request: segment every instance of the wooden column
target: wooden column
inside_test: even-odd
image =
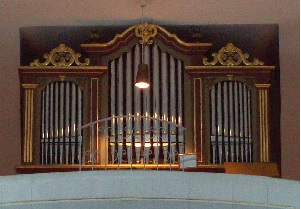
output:
[[[259,138],[260,146],[260,161],[263,162],[269,162],[269,142],[270,144],[269,129],[268,110],[269,94],[268,96],[270,84],[255,84],[256,88],[257,86],[258,96],[259,117]]]
[[[29,164],[33,162],[33,145],[32,147],[33,141],[33,129],[34,119],[33,121],[34,115],[34,92],[38,85],[39,84],[21,84],[23,91],[24,95],[23,100],[23,128],[22,132],[23,131],[22,162],[25,164]]]

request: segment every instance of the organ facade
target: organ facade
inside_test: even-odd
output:
[[[131,26],[108,42],[83,43],[80,46],[86,58],[62,42],[41,58],[36,59],[27,66],[20,66],[19,71],[21,87],[22,165],[16,167],[18,172],[23,172],[27,169],[60,169],[65,170],[93,166],[101,168],[105,165],[113,168],[128,167],[170,168],[177,169],[179,156],[195,155],[196,165],[200,167],[209,165],[222,168],[224,162],[271,162],[270,154],[274,151],[271,146],[269,109],[270,105],[269,89],[272,82],[275,66],[266,66],[260,59],[254,58],[250,59],[245,50],[231,43],[227,43],[217,51],[209,53],[212,43],[186,42],[160,26],[148,23]],[[150,79],[150,89],[141,90],[134,86],[139,63],[148,64]]]

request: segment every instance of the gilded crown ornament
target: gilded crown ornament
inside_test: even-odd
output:
[[[203,64],[205,65],[209,65],[214,66],[212,65],[220,64],[224,66],[238,66],[242,64],[242,63],[247,66],[251,66],[264,65],[264,63],[260,61],[256,58],[251,62],[248,61],[249,55],[248,53],[243,53],[239,48],[235,47],[232,43],[228,43],[225,47],[221,48],[218,53],[212,53],[212,57],[214,58],[212,62],[208,62],[208,58],[206,57],[203,58]]]
[[[157,28],[156,26],[152,24],[144,23],[145,24],[140,24],[135,27],[135,35],[139,38],[141,38],[142,39],[138,42],[141,44],[152,44],[153,42],[154,41],[150,39],[154,37],[155,37],[157,33]]]
[[[79,66],[86,66],[90,64],[90,59],[88,58],[86,58],[84,63],[83,63],[79,61],[79,57],[81,57],[81,54],[79,53],[75,53],[73,49],[69,47],[65,46],[65,44],[60,44],[60,45],[52,50],[49,54],[47,53],[44,54],[45,61],[44,62],[40,62],[39,59],[35,59],[34,61],[30,63],[30,66],[46,66],[50,64],[50,63],[54,66],[70,66],[74,63]]]

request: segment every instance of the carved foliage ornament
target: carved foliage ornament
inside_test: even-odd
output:
[[[141,44],[152,44],[153,42],[154,41],[150,39],[154,37],[155,37],[157,33],[157,28],[156,26],[152,24],[145,23],[143,24],[137,25],[135,28],[135,35],[139,38],[141,38],[140,43]]]
[[[84,63],[82,63],[79,61],[79,57],[81,57],[81,54],[79,53],[75,53],[74,50],[66,46],[64,45],[66,44],[60,44],[60,45],[52,50],[49,54],[47,53],[44,54],[45,62],[40,63],[39,59],[35,59],[33,63],[32,61],[30,64],[30,66],[46,66],[50,64],[50,63],[54,66],[70,66],[74,63],[79,66],[86,66],[90,64],[90,59],[88,58],[86,58]]]
[[[206,65],[215,65],[219,63],[224,66],[238,66],[242,64],[242,63],[246,65],[247,66],[251,66],[264,65],[264,63],[260,61],[256,58],[251,62],[248,61],[249,55],[248,53],[243,53],[239,48],[235,47],[232,43],[228,43],[225,47],[221,48],[218,53],[214,53],[212,54],[213,58],[214,58],[212,62],[207,62],[208,58],[206,57],[203,58],[203,64]]]

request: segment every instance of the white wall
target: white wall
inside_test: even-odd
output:
[[[153,19],[156,24],[224,24],[277,23],[280,27],[281,102],[282,109],[281,120],[282,160],[282,173],[284,178],[293,179],[299,179],[299,148],[300,144],[299,133],[299,47],[299,38],[300,14],[299,0],[222,0],[146,0],[145,16],[149,19]],[[1,52],[0,61],[0,166],[0,175],[14,174],[14,165],[20,164],[20,123],[19,84],[17,70],[20,58],[19,39],[19,28],[27,26],[48,26],[91,25],[126,24],[137,23],[141,17],[140,0],[66,0],[62,1],[40,0],[0,0],[0,48]]]
[[[113,171],[87,171],[81,172],[17,175],[0,177],[0,209],[13,209],[22,208],[31,209],[38,208],[57,209],[62,208],[66,209],[85,208],[117,208],[142,208],[146,209],[163,208],[175,208],[180,209],[184,208],[199,209],[205,208],[226,209],[262,209],[299,208],[300,202],[299,182],[290,180],[276,179],[265,177],[241,175],[198,173],[193,172],[191,173],[172,171]]]

